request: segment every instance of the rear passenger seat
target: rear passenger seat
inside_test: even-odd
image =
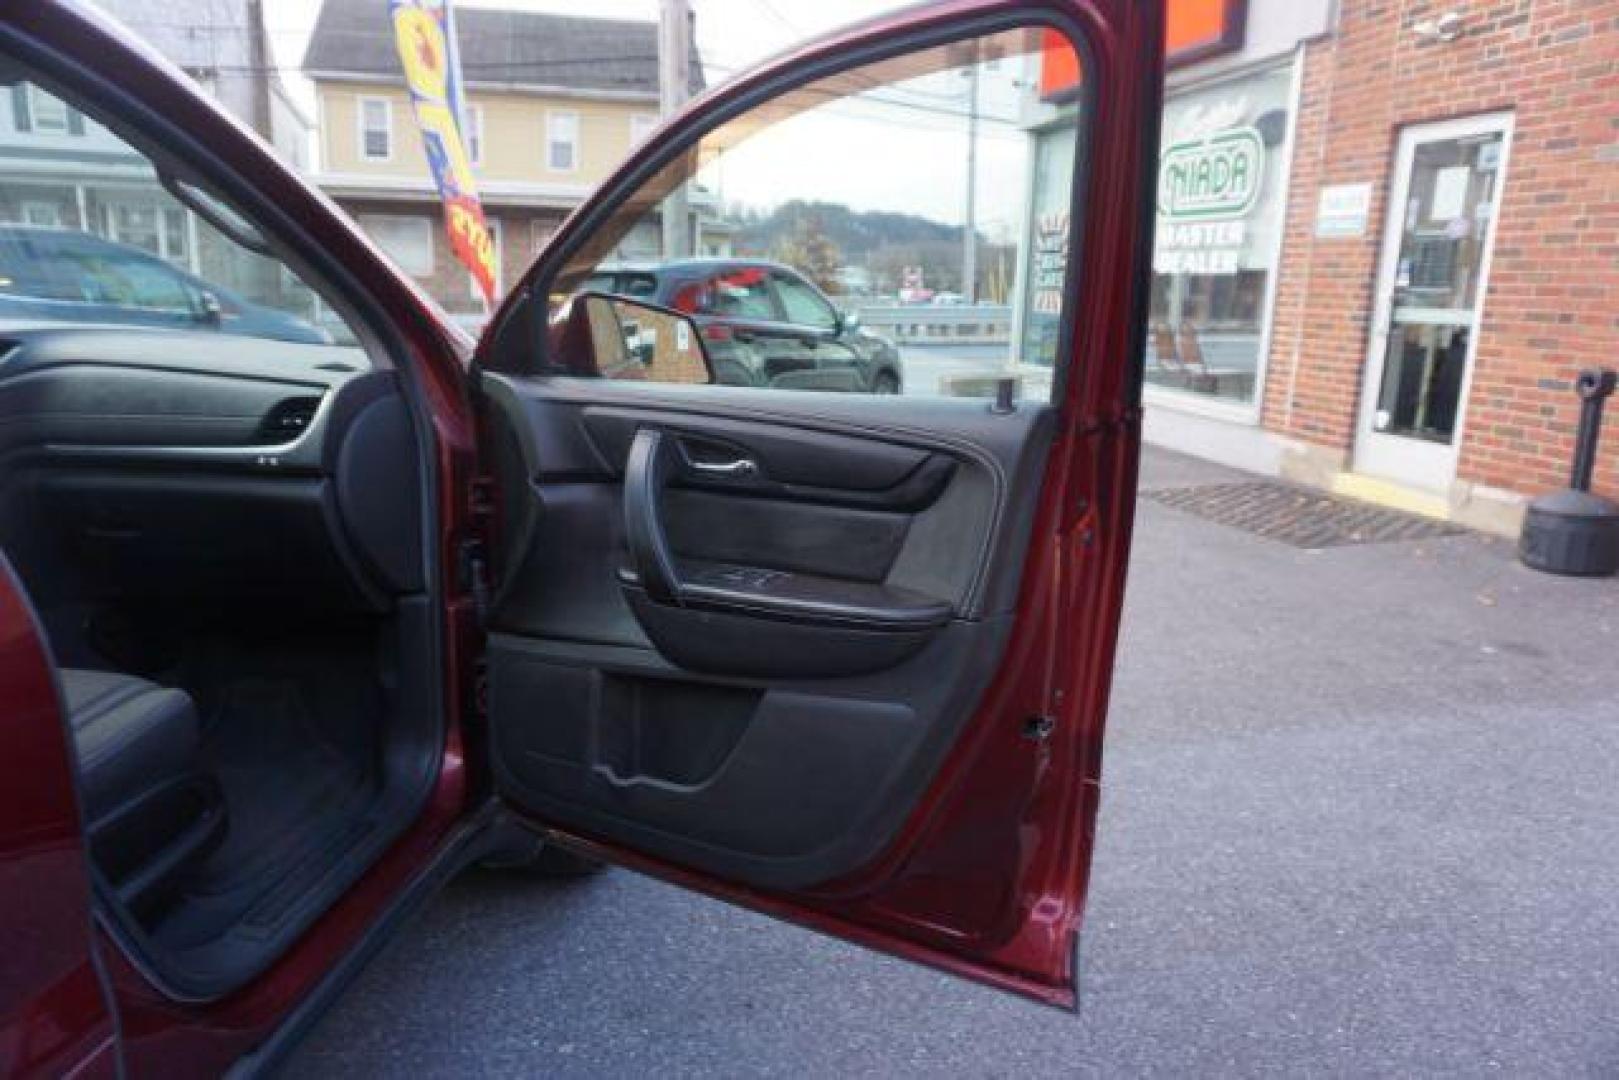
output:
[[[114,887],[122,901],[138,912],[148,911],[175,887],[185,871],[206,856],[225,835],[226,811],[218,781],[203,770],[199,757],[200,736],[195,707],[187,694],[130,676],[82,669],[60,669],[59,674],[76,746],[91,849],[98,868]]]

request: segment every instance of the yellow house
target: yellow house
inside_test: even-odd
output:
[[[657,26],[652,23],[461,7],[455,17],[467,109],[465,120],[468,148],[496,245],[500,288],[518,277],[563,219],[658,122]],[[401,267],[421,281],[448,310],[474,317],[483,312],[478,290],[450,254],[437,197],[400,69],[385,0],[324,0],[302,67],[317,93],[318,181]],[[657,258],[661,239],[655,227],[628,236],[621,252],[627,258]],[[701,65],[695,53],[691,59],[694,91],[702,85]]]

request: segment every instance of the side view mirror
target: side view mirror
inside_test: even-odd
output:
[[[217,327],[223,320],[223,307],[217,295],[209,291],[200,291],[197,297],[196,304],[196,317],[198,322]]]
[[[851,311],[852,312],[840,312],[839,321],[839,331],[846,332],[852,333],[859,330],[861,324],[859,313]]]
[[[567,315],[564,347],[572,355],[571,370],[588,370],[607,378],[704,385],[714,382],[712,364],[697,326],[688,316],[676,310],[608,294],[581,291],[571,298]],[[579,363],[587,355],[591,363]]]

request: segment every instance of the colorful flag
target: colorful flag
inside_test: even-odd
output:
[[[390,0],[390,14],[395,32],[396,43],[428,159],[445,212],[445,221],[453,255],[469,269],[488,303],[493,306],[496,274],[492,239],[481,206],[461,130],[464,113],[459,59],[450,0]]]

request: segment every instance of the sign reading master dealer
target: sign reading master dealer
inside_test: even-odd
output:
[[[1252,126],[1225,130],[1205,138],[1170,145],[1161,156],[1157,206],[1161,221],[1155,250],[1154,271],[1160,274],[1230,275],[1238,273],[1248,228],[1243,219],[1258,201],[1265,172],[1265,148],[1259,133]]]

